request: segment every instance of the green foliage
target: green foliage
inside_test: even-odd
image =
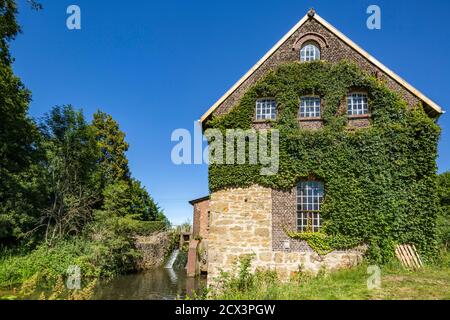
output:
[[[20,30],[16,20],[17,8],[14,0],[0,0],[0,205],[0,243],[12,243],[24,235],[29,228],[33,226],[42,204],[41,200],[40,187],[37,183],[39,172],[34,164],[39,160],[35,145],[38,138],[38,131],[35,125],[27,115],[31,94],[25,87],[19,78],[14,75],[11,64],[12,60],[9,50],[9,42],[14,39]]]
[[[38,289],[47,289],[51,288],[55,285],[58,278],[62,276],[66,277],[69,266],[76,265],[80,266],[83,281],[87,282],[100,277],[110,277],[128,271],[133,270],[134,265],[131,261],[139,257],[137,251],[130,250],[131,243],[103,229],[104,233],[96,233],[96,239],[90,239],[82,237],[76,238],[71,238],[70,241],[61,241],[56,243],[50,247],[45,244],[39,245],[36,249],[29,253],[23,254],[14,254],[2,253],[0,260],[0,288],[6,289],[19,288],[31,281],[35,283],[33,290]]]
[[[93,124],[95,136],[100,152],[99,167],[100,179],[105,185],[120,180],[130,180],[130,172],[128,166],[128,160],[125,154],[129,147],[128,143],[125,140],[125,134],[120,130],[117,122],[109,115],[101,111],[97,111],[94,115]]]
[[[98,161],[99,166],[97,172],[97,178],[100,183],[100,187],[103,191],[103,209],[113,214],[124,217],[126,214],[138,220],[145,221],[162,221],[166,219],[162,211],[150,196],[147,191],[138,180],[131,178],[131,174],[128,166],[128,160],[125,154],[129,147],[128,143],[125,140],[125,134],[120,130],[119,125],[111,116],[101,111],[97,111],[94,115],[93,126],[98,147],[100,151],[100,157]]]
[[[149,235],[150,235],[157,232],[166,230],[167,228],[167,222],[165,221],[136,221],[135,224],[136,225],[134,229],[135,229],[136,234],[144,236]]]
[[[42,147],[46,153],[46,159],[43,165],[46,172],[46,179],[45,184],[47,193],[49,197],[49,207],[44,210],[41,216],[38,227],[45,228],[45,240],[50,244],[56,237],[60,239],[72,234],[79,234],[92,217],[92,209],[99,197],[99,191],[96,187],[92,178],[97,169],[98,150],[91,125],[87,124],[81,111],[75,110],[71,105],[59,107],[54,107],[46,116],[41,125],[41,130],[43,138]]]
[[[168,224],[168,221],[164,214],[162,210],[153,199],[139,181],[132,179],[131,184],[131,191],[132,207],[130,211],[136,216],[138,220],[145,221],[162,221]]]
[[[136,248],[133,237],[136,233],[136,221],[129,216],[121,217],[112,215],[108,212],[102,211],[96,211],[94,215],[94,221],[85,229],[85,237],[92,243],[93,253],[87,257],[87,260],[92,262],[95,266],[101,266],[101,273],[97,276],[104,277],[109,277],[121,273],[125,273],[136,269],[136,261],[140,258],[140,254]]]
[[[341,250],[350,249],[362,244],[363,241],[361,239],[349,236],[340,235],[340,234],[332,236],[327,234],[323,232],[296,232],[287,230],[285,231],[288,236],[294,239],[299,239],[307,242],[310,247],[316,252],[321,255],[325,255],[335,250]]]
[[[240,256],[239,260],[236,262],[233,268],[230,272],[226,272],[222,271],[219,276],[216,287],[220,290],[235,292],[235,291],[242,292],[248,290],[254,286],[256,281],[255,274],[251,272],[252,261],[254,258],[253,254],[246,255]]]
[[[64,241],[57,243],[54,247],[49,247],[44,244],[39,246],[31,254],[13,254],[3,253],[0,259],[0,287],[5,288],[10,288],[18,286],[34,276],[39,278],[40,283],[45,283],[54,284],[58,276],[66,274],[67,268],[71,265],[80,265],[82,272],[90,275],[95,272],[92,265],[87,263],[81,263],[79,257],[86,255],[89,249],[85,242],[80,240],[70,241],[71,242]]]
[[[139,254],[135,247],[133,236],[137,234],[149,234],[167,227],[168,221],[161,210],[138,180],[132,179],[126,156],[128,145],[118,123],[109,115],[100,111],[96,113],[92,124],[87,123],[82,112],[68,105],[54,107],[43,119],[39,128],[27,115],[31,94],[14,74],[11,65],[13,60],[9,51],[9,43],[21,31],[16,19],[16,0],[0,0],[0,250],[0,287],[23,285],[23,291],[28,294],[41,285],[54,286],[54,292],[48,299],[59,299],[62,293],[62,278],[69,265],[81,265],[83,277],[96,279],[134,270]],[[69,297],[76,298],[87,297],[95,285],[94,279],[81,291]],[[33,9],[42,9],[42,5],[37,0],[27,0]]]
[[[9,42],[15,38],[17,34],[21,31],[16,19],[17,11],[17,6],[15,0],[0,0],[0,64],[4,65],[8,65],[11,63],[11,59],[9,49]]]
[[[140,182],[133,179],[134,180],[128,181],[120,180],[107,186],[106,187],[103,192],[103,205],[102,210],[109,212],[110,214],[122,217],[128,216],[134,219],[142,221],[166,221],[164,214],[149,195],[147,191],[141,186]]]
[[[443,245],[444,248],[448,250],[450,247],[450,172],[446,172],[438,176],[438,188],[441,210],[437,222],[438,237],[439,243]]]
[[[438,182],[439,194],[441,206],[445,208],[445,209],[449,209],[450,205],[450,171],[447,171],[447,172],[440,174],[438,178]]]
[[[269,176],[260,175],[260,165],[211,165],[209,171],[209,184],[212,191],[233,187],[244,187],[255,184],[276,189],[289,190],[301,180],[313,176],[324,181],[326,193],[322,210],[322,216],[327,225],[326,233],[331,236],[357,239],[371,245],[369,253],[372,258],[380,262],[389,260],[392,255],[392,248],[395,243],[414,243],[425,257],[432,258],[436,252],[436,220],[438,209],[438,199],[436,189],[436,164],[437,146],[440,130],[435,121],[426,115],[421,106],[409,109],[405,101],[388,89],[384,83],[368,75],[355,65],[345,62],[334,64],[323,62],[306,63],[287,63],[271,72],[249,89],[235,107],[228,114],[213,117],[205,126],[222,130],[230,128],[251,129],[256,99],[263,97],[273,97],[277,100],[278,118],[272,123],[272,127],[280,130],[280,168],[277,175]],[[361,89],[368,93],[371,115],[371,125],[367,128],[348,131],[346,109],[341,107],[348,92]],[[320,95],[324,104],[322,115],[324,127],[318,130],[300,129],[297,119],[299,100],[302,95]],[[318,246],[328,249],[325,244],[319,244],[320,236],[314,236]]]
[[[132,203],[130,187],[129,183],[125,181],[120,181],[109,185],[105,188],[103,192],[104,203],[102,209],[107,212],[113,215],[120,217],[124,217],[128,215],[136,216],[129,211],[132,207]]]

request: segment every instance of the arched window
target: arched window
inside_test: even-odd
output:
[[[310,41],[305,43],[302,47],[300,51],[300,61],[302,62],[306,62],[311,61],[320,60],[320,50],[318,44]]]
[[[297,230],[301,232],[318,232],[322,224],[322,220],[320,215],[320,211],[324,196],[324,186],[322,182],[318,181],[302,181],[297,186]]]

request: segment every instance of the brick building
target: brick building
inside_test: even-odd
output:
[[[194,276],[200,273],[207,273],[207,252],[208,234],[210,226],[210,209],[209,204],[210,196],[199,198],[189,202],[193,207],[193,223],[191,240],[189,247],[187,269],[188,276]]]
[[[298,207],[302,205],[298,203],[299,193],[310,192],[317,198],[314,204],[319,206],[324,191],[321,182],[310,179],[286,191],[274,190],[256,185],[245,188],[233,188],[213,192],[205,203],[194,203],[194,233],[201,235],[206,231],[206,210],[210,211],[209,222],[210,226],[207,236],[208,278],[216,276],[220,269],[228,270],[239,255],[247,253],[255,253],[254,267],[276,268],[282,275],[288,276],[302,265],[305,269],[315,272],[324,267],[330,269],[354,265],[361,260],[362,254],[360,248],[346,251],[335,251],[320,257],[303,241],[292,239],[283,232],[283,225],[287,224],[300,230],[305,226],[297,225],[303,221],[299,217]],[[312,10],[303,18],[230,89],[201,117],[202,124],[215,115],[227,114],[239,101],[247,90],[270,71],[275,69],[282,63],[297,61],[301,63],[316,60],[322,60],[335,63],[345,60],[355,63],[366,72],[384,81],[389,89],[397,93],[412,107],[421,103],[429,117],[437,118],[443,111],[439,106],[363,50]],[[358,128],[369,126],[371,122],[370,110],[367,106],[367,98],[364,92],[351,92],[342,102],[344,108],[348,108],[348,126]],[[298,120],[300,128],[319,129],[324,125],[320,116],[321,100],[315,97],[308,97],[301,102]],[[270,127],[266,120],[272,116],[271,111],[274,106],[270,99],[257,100],[253,127],[257,129]],[[319,219],[314,223],[313,228],[319,227]]]

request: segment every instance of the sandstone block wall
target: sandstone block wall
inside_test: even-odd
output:
[[[220,274],[220,270],[230,271],[239,257],[246,254],[254,254],[253,271],[257,268],[277,270],[282,279],[287,279],[301,268],[312,273],[316,273],[322,268],[330,270],[353,266],[360,262],[363,254],[360,250],[342,251],[336,251],[324,256],[320,256],[303,243],[286,250],[279,246],[273,247],[273,220],[279,220],[282,208],[274,207],[283,205],[279,199],[284,198],[282,194],[278,194],[270,189],[254,185],[248,188],[239,188],[223,190],[211,194],[210,207],[211,215],[210,230],[208,240],[208,282],[213,283],[215,278]],[[286,207],[285,215],[292,214],[291,207]],[[282,237],[278,235],[278,242]]]

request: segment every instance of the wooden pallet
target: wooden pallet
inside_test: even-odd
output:
[[[423,267],[423,264],[421,259],[416,249],[415,245],[397,245],[395,248],[395,252],[398,259],[402,264],[404,267],[410,269],[415,270],[419,269]]]

